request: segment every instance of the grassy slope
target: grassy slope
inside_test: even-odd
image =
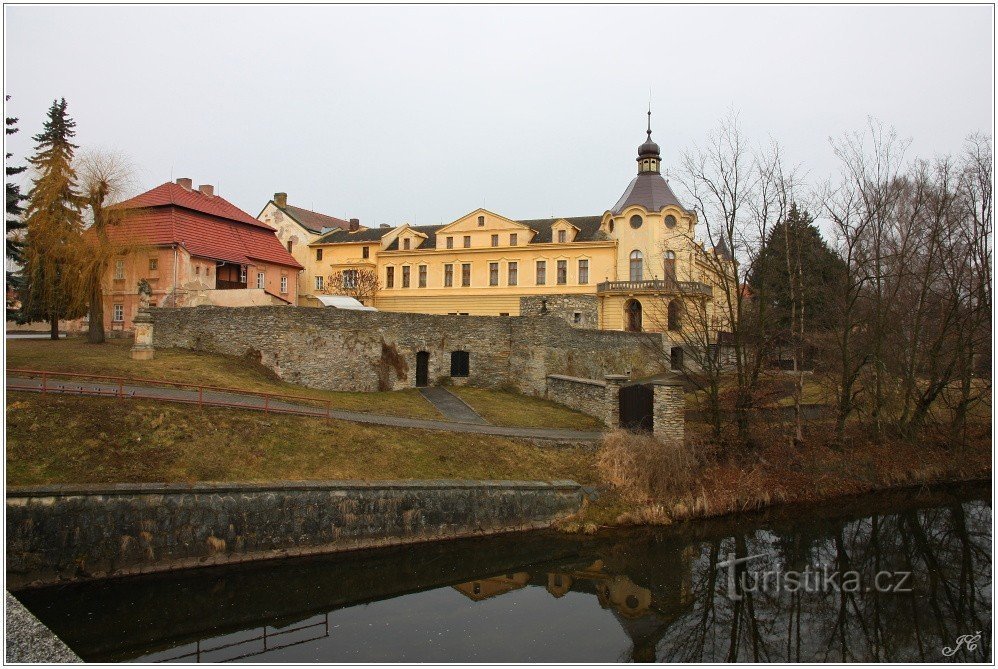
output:
[[[140,400],[123,401],[106,398],[85,398],[9,392],[7,410],[7,484],[142,482],[185,482],[221,480],[426,479],[439,478],[556,480],[566,478],[588,483],[594,476],[591,454],[582,449],[535,446],[527,442],[488,436],[403,430],[336,421],[215,408],[202,409]]]
[[[7,367],[113,375],[235,388],[246,390],[328,399],[334,408],[425,419],[443,419],[436,409],[414,389],[380,393],[334,392],[311,389],[280,381],[266,367],[245,359],[179,349],[159,349],[152,361],[133,361],[130,356],[131,340],[109,340],[105,345],[92,345],[80,338],[68,338],[60,341],[42,340],[7,340]],[[497,425],[525,427],[571,427],[579,429],[599,429],[600,424],[587,416],[543,399],[479,389],[472,398],[464,398],[489,421]]]
[[[527,427],[545,427],[584,430],[598,430],[605,429],[603,423],[594,417],[568,410],[552,401],[538,398],[530,398],[526,402],[520,394],[469,387],[453,387],[449,389],[471,406],[484,418],[495,425],[515,425]]]

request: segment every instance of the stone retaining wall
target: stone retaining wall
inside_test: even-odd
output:
[[[262,484],[145,484],[102,486],[56,486],[7,488],[7,583],[10,588],[59,580],[153,572],[234,562],[339,551],[544,528],[557,519],[579,511],[584,496],[581,487],[573,482],[390,481],[386,482],[317,482]]]
[[[315,388],[352,391],[394,390],[415,386],[417,352],[429,353],[428,378],[431,384],[450,376],[452,352],[465,350],[469,355],[468,384],[483,387],[512,386],[528,394],[543,395],[548,374],[595,378],[618,373],[652,374],[660,370],[660,357],[649,353],[663,342],[661,334],[576,329],[558,317],[516,317],[456,316],[291,307],[252,307],[232,308],[206,306],[182,309],[158,308],[148,310],[154,320],[153,343],[156,348],[176,347],[255,358],[286,381]]]
[[[607,382],[591,379],[585,379],[560,375],[548,375],[546,398],[577,410],[601,420],[610,427],[616,427],[612,422],[614,414],[611,406],[618,402],[616,386],[608,386]]]
[[[544,316],[561,319],[573,327],[587,329],[597,329],[599,325],[598,307],[599,303],[597,296],[593,295],[559,294],[525,296],[520,298],[520,316]]]

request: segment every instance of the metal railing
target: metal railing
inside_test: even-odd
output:
[[[180,660],[186,660],[200,663],[204,654],[245,645],[262,640],[262,648],[248,651],[233,657],[221,659],[215,658],[206,661],[214,663],[235,661],[264,654],[271,651],[287,648],[329,637],[329,612],[324,614],[324,620],[275,631],[268,632],[268,626],[263,626],[261,634],[251,638],[210,647],[203,648],[201,639],[197,641],[194,650],[186,653],[162,659],[156,660],[157,663],[173,662]],[[291,633],[320,627],[324,628],[322,634],[286,643],[274,645],[270,642],[274,639]]]
[[[712,296],[712,287],[699,282],[685,281],[676,281],[668,279],[655,279],[653,280],[629,281],[606,281],[597,284],[597,293],[609,293],[618,292],[625,293],[641,291],[671,292],[685,294],[694,294]]]
[[[150,379],[46,370],[7,368],[5,375],[19,377],[12,382],[7,378],[6,389],[57,394],[69,394],[107,396],[122,399],[153,399],[204,406],[214,406],[261,410],[267,413],[280,413],[318,417],[331,418],[332,400],[313,397],[251,391],[243,389]],[[54,382],[61,379],[86,380],[91,382],[89,386]],[[154,391],[160,388],[179,390],[182,394],[165,395]],[[25,379],[40,379],[40,383],[31,384],[17,383]],[[237,401],[238,397],[256,401]]]

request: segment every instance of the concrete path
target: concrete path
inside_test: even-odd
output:
[[[443,386],[419,387],[420,394],[428,401],[449,421],[482,425],[489,425],[488,421],[483,418],[469,405],[462,399]]]
[[[565,442],[594,441],[602,436],[601,432],[560,429],[507,427],[471,423],[398,417],[360,412],[332,409],[327,416],[338,420],[394,427],[501,436],[530,439],[541,439]],[[326,412],[320,401],[313,405],[273,400],[267,401],[262,397],[215,391],[205,391],[202,399],[207,403],[228,405],[234,408],[324,417]],[[124,385],[122,389],[126,398],[142,398],[194,404],[198,403],[198,391],[156,386]],[[47,385],[48,392],[61,392],[79,395],[94,395],[115,396],[119,387],[114,384],[78,381],[49,378]],[[8,376],[6,378],[7,390],[22,390],[39,392],[42,386],[41,379]]]

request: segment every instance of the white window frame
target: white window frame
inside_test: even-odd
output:
[[[124,305],[120,303],[114,303],[112,309],[112,321],[117,323],[124,322]]]
[[[288,277],[282,274],[280,282],[280,290],[282,294],[288,294]]]
[[[124,260],[115,260],[114,280],[124,280],[125,274]]]
[[[324,290],[324,277],[320,275],[317,275],[313,278],[315,279],[314,284],[315,282],[315,290],[320,291]]]
[[[257,272],[256,283],[256,287],[259,289],[265,289],[266,285],[266,276],[265,272]]]

